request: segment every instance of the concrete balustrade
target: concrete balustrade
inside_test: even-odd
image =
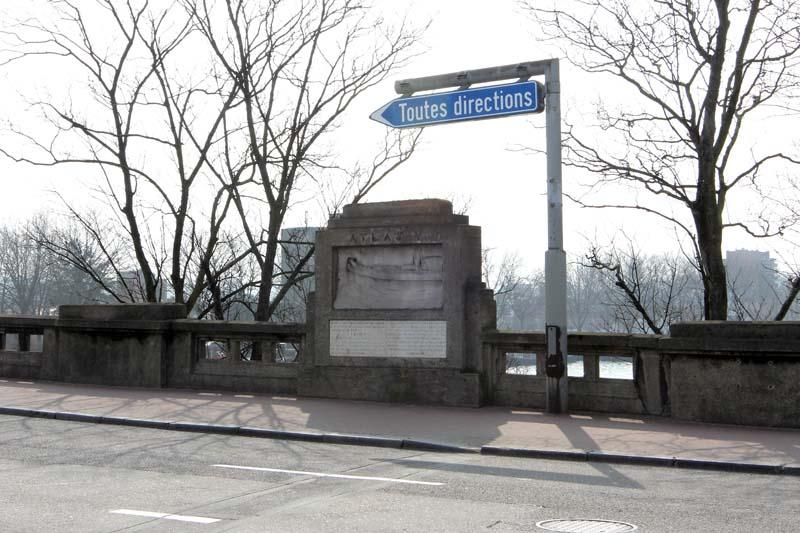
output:
[[[0,317],[0,377],[36,379],[121,386],[198,388],[293,393],[297,387],[297,366],[302,359],[305,325],[281,325],[245,322],[186,320],[184,306],[169,304],[62,306],[58,318]],[[216,359],[207,357],[206,345],[211,341],[225,346],[227,357]],[[250,347],[246,357],[242,357],[242,345]],[[261,355],[261,360],[250,360],[254,352]],[[40,351],[31,350],[31,344],[40,346]],[[39,343],[30,341],[40,335]]]
[[[708,322],[673,324],[671,336],[573,333],[569,335],[569,353],[583,355],[583,376],[569,378],[569,410],[666,416],[683,420],[800,428],[800,322]],[[487,403],[543,409],[545,405],[544,353],[545,341],[543,333],[485,331],[483,338],[483,353],[490,372],[487,381]],[[633,369],[632,380],[601,376],[600,359],[609,356],[630,357]],[[516,353],[536,354],[537,370],[535,374],[507,373],[507,356]]]
[[[296,393],[299,368],[304,359],[306,327],[302,324],[279,324],[238,321],[176,320],[171,323],[170,335],[166,357],[168,371],[167,382],[170,387],[232,390],[251,392],[278,393]]]
[[[0,320],[0,376],[27,379],[39,378],[51,370],[48,364],[51,360],[49,351],[55,346],[55,320],[48,318],[15,316],[11,317],[3,316]]]
[[[107,306],[110,319],[102,319],[96,306],[87,306],[86,313],[70,308],[60,318],[0,317],[0,376],[7,378],[36,379],[141,387],[169,387],[297,394],[299,378],[313,348],[305,342],[312,325],[179,319],[180,309],[139,306]],[[569,376],[569,407],[576,411],[663,416],[686,420],[800,428],[800,322],[769,323],[701,322],[672,325],[672,336],[573,333],[569,335],[570,354],[582,356],[582,371]],[[544,366],[545,334],[484,329],[481,338],[481,403],[542,409],[545,404]],[[602,375],[605,357],[630,358],[632,370],[629,380]],[[526,373],[507,372],[509,357],[528,363]],[[567,370],[580,368],[575,357]]]

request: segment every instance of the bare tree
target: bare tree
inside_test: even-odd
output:
[[[94,281],[82,272],[60,258],[38,242],[37,235],[58,231],[49,217],[41,213],[20,224],[0,228],[0,313],[10,313],[26,315],[51,315],[59,305],[81,303],[97,300],[102,297]],[[98,265],[94,270],[100,270]]]
[[[608,274],[603,280],[607,290],[604,291],[604,306],[610,313],[610,319],[604,329],[659,334],[666,334],[671,323],[681,320],[691,320],[699,318],[694,313],[699,307],[700,284],[695,270],[682,255],[645,256],[638,251],[634,243],[629,240],[625,248],[612,247],[610,251],[594,247],[587,253],[585,266]]]
[[[518,253],[505,253],[498,261],[494,248],[485,248],[482,252],[482,278],[487,287],[493,291],[496,303],[497,320],[499,324],[507,323],[511,319],[512,313],[511,303],[512,297],[519,285],[525,281],[525,277],[521,271],[522,263]]]
[[[784,291],[780,298],[781,302],[773,320],[780,321],[791,315],[798,316],[798,310],[793,308],[797,303],[800,296],[800,268],[796,257],[784,257],[783,262],[787,267],[786,271],[777,273],[784,279],[783,287]],[[789,212],[791,216],[800,219],[800,179],[794,176],[784,178],[777,190],[768,194],[770,200],[777,203]],[[787,241],[794,250],[800,249],[800,230],[794,225],[787,232]]]
[[[5,227],[0,229],[0,277],[3,305],[0,312],[10,312],[23,315],[38,315],[49,314],[51,281],[54,281],[47,255],[28,238],[24,229]]]
[[[118,301],[142,300],[152,302],[167,298],[192,308],[205,288],[208,269],[191,267],[209,262],[231,201],[224,185],[211,192],[211,204],[193,215],[190,207],[201,195],[193,193],[204,176],[213,180],[212,156],[219,141],[222,121],[237,101],[238,87],[205,75],[196,80],[181,74],[180,65],[194,42],[190,16],[172,6],[158,9],[145,0],[95,0],[87,3],[68,0],[50,1],[49,19],[21,19],[5,32],[5,63],[42,58],[66,63],[87,80],[79,88],[81,106],[69,99],[33,101],[51,128],[50,138],[11,127],[14,134],[28,142],[24,153],[0,152],[17,161],[42,166],[80,165],[95,167],[101,180],[101,198],[111,209],[111,216],[99,217],[84,213],[70,205],[65,205],[73,217],[95,241],[120,280],[131,271],[141,290],[130,290],[130,283],[123,282],[120,291],[108,286],[103,288]],[[73,241],[63,238],[48,245],[64,259],[91,274],[79,257],[82,251],[67,248]],[[119,237],[125,240],[132,262],[119,252]],[[109,222],[117,222],[122,231],[104,231]]]
[[[350,169],[332,169],[340,172],[332,172],[328,179],[322,179],[320,183],[320,193],[319,197],[323,208],[329,217],[334,216],[346,203],[355,204],[361,202],[369,193],[396,170],[410,159],[419,144],[423,129],[414,130],[387,131],[371,162],[367,165],[359,164]]]
[[[544,274],[541,270],[524,277],[511,292],[507,294],[506,301],[512,316],[505,315],[507,322],[497,324],[502,327],[510,327],[520,330],[544,330],[545,324],[544,318],[545,298],[544,294],[545,286]]]
[[[594,331],[599,327],[597,320],[605,310],[605,287],[602,273],[597,269],[579,263],[570,265],[567,274],[567,300],[569,328],[574,331]]]
[[[253,320],[257,298],[258,282],[260,275],[258,265],[250,252],[249,246],[241,234],[225,233],[220,238],[217,248],[209,261],[200,267],[206,269],[207,288],[203,293],[196,309],[197,317],[202,319],[208,317],[218,320]]]
[[[769,213],[761,213],[751,221],[728,218],[730,194],[734,188],[753,184],[773,165],[798,163],[791,155],[775,150],[752,155],[741,141],[759,110],[794,94],[797,83],[796,70],[800,54],[800,8],[795,0],[662,0],[636,4],[623,0],[561,0],[547,8],[538,0],[521,0],[524,6],[547,36],[563,44],[566,57],[586,72],[610,74],[639,96],[638,102],[628,101],[620,112],[599,107],[598,124],[607,137],[613,133],[620,146],[604,145],[568,126],[565,135],[565,164],[591,172],[599,184],[620,184],[634,189],[627,202],[594,204],[579,200],[583,206],[632,209],[658,216],[678,228],[692,245],[692,256],[702,280],[704,318],[724,321],[728,316],[728,290],[722,252],[723,232],[735,227],[757,237],[782,234],[787,221],[772,222]],[[661,200],[671,201],[682,215],[663,207]],[[660,329],[656,319],[647,327]]]
[[[219,175],[229,186],[247,241],[260,269],[259,291],[255,315],[256,320],[270,320],[292,279],[276,290],[277,283],[285,278],[276,267],[283,221],[301,182],[317,180],[333,167],[325,140],[336,127],[350,104],[365,91],[380,82],[407,58],[419,34],[403,26],[395,30],[387,29],[382,21],[373,17],[362,2],[351,0],[320,0],[305,2],[288,2],[280,0],[227,0],[215,4],[202,0],[182,0],[182,4],[191,15],[194,27],[204,36],[208,52],[216,59],[217,76],[234,85],[242,98],[237,114],[227,118],[224,124],[224,171]],[[264,212],[263,227],[256,226],[249,205]],[[358,186],[357,198],[363,197],[370,187]]]
[[[785,281],[786,293],[777,312],[774,317],[774,320],[779,321],[783,320],[791,314],[796,316],[800,313],[796,310],[792,313],[792,310],[800,295],[800,269],[796,269],[785,276]]]
[[[95,106],[87,108],[49,98],[32,104],[42,111],[53,132],[49,138],[12,127],[14,134],[28,142],[24,152],[0,151],[16,161],[45,166],[75,164],[95,166],[102,184],[99,197],[110,208],[107,214],[87,213],[65,202],[69,216],[81,226],[113,273],[108,279],[83,260],[84,248],[70,248],[80,242],[65,234],[41,234],[41,244],[92,276],[115,301],[176,301],[203,316],[224,316],[236,302],[242,311],[254,289],[257,295],[254,317],[269,320],[281,298],[302,273],[281,273],[274,267],[280,246],[279,232],[302,177],[314,183],[339,170],[330,160],[324,141],[355,98],[380,81],[406,57],[418,34],[403,27],[391,32],[358,1],[337,0],[294,3],[278,0],[227,0],[217,3],[193,0],[158,5],[144,0],[50,1],[50,19],[21,19],[3,33],[7,48],[0,53],[0,64],[44,58],[70,63],[88,81],[79,87],[81,99]],[[346,173],[341,196],[358,201],[412,155],[419,136],[406,133],[388,138],[371,167]],[[260,274],[255,287],[249,278],[234,284],[233,274],[247,275],[254,258]],[[225,219],[232,207],[243,229],[235,231]],[[248,245],[243,248],[230,246],[235,234]],[[262,229],[258,214],[265,212],[266,223]]]
[[[84,279],[90,280],[93,286],[91,292],[99,291],[104,297],[97,295],[100,300],[121,303],[140,301],[145,300],[145,289],[129,251],[129,247],[127,235],[119,233],[120,227],[105,220],[94,212],[80,213],[73,211],[61,220],[35,219],[27,225],[26,236],[40,248],[48,253],[52,260],[69,267],[82,274]]]

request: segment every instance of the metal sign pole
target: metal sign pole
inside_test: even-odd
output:
[[[567,411],[568,383],[566,373],[567,349],[566,258],[563,246],[562,199],[562,162],[559,59],[541,60],[397,81],[395,85],[395,91],[407,98],[417,92],[456,87],[468,87],[474,84],[513,79],[526,80],[532,76],[545,76],[546,149],[547,159],[548,248],[545,255],[545,309],[547,350],[546,357],[546,408],[549,413],[562,413]]]

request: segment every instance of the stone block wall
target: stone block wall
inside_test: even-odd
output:
[[[317,233],[316,254],[316,287],[313,312],[309,315],[314,317],[313,354],[303,369],[298,388],[300,394],[310,396],[418,403],[479,406],[483,401],[482,366],[480,334],[491,307],[481,283],[481,251],[480,228],[469,225],[467,216],[453,214],[451,203],[443,200],[413,200],[344,206],[342,215],[330,221],[326,230]]]
[[[136,387],[166,387],[166,351],[171,320],[186,317],[186,311],[184,305],[170,304],[120,304],[116,305],[74,305],[60,306],[53,373],[62,381]]]
[[[696,421],[783,427],[800,427],[800,322],[698,322],[674,325],[671,337],[661,344],[670,361],[669,391],[671,416],[676,419]]]

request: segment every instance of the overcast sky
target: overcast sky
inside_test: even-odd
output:
[[[512,151],[519,144],[544,148],[544,114],[431,127],[425,130],[423,145],[409,163],[367,197],[373,201],[415,198],[455,198],[458,203],[468,202],[471,223],[482,226],[484,246],[496,248],[500,252],[519,252],[530,269],[541,267],[546,246],[546,177],[544,157]],[[369,113],[395,97],[393,80],[546,58],[559,53],[537,41],[536,28],[518,8],[515,0],[487,0],[383,1],[375,2],[390,22],[407,13],[416,23],[433,22],[421,45],[421,54],[394,77],[365,95],[346,117],[348,136],[337,149],[344,157],[355,158],[353,137],[368,139],[382,136],[385,127],[368,119]],[[17,220],[37,211],[53,209],[57,204],[50,190],[56,190],[79,200],[82,196],[79,168],[30,169],[0,158],[0,221]],[[672,233],[656,220],[630,213],[586,211],[564,202],[565,244],[570,260],[576,260],[592,239],[607,242],[622,230],[636,239],[645,251],[655,253],[674,248]],[[615,97],[614,86],[599,78],[581,79],[568,64],[562,64],[562,105],[572,121],[591,110],[591,105],[600,98],[620,106],[624,98]],[[52,81],[60,72],[29,72],[20,78],[20,70],[0,72],[0,102],[4,102],[4,116],[20,116],[18,92],[36,84],[37,77],[46,76]],[[729,231],[724,249],[753,248],[772,250],[773,243],[753,240]],[[289,224],[324,222],[316,207],[310,204],[297,209],[289,216]],[[764,130],[763,142],[787,138],[785,125],[777,120]],[[591,178],[564,169],[565,190],[578,192],[577,184]]]

